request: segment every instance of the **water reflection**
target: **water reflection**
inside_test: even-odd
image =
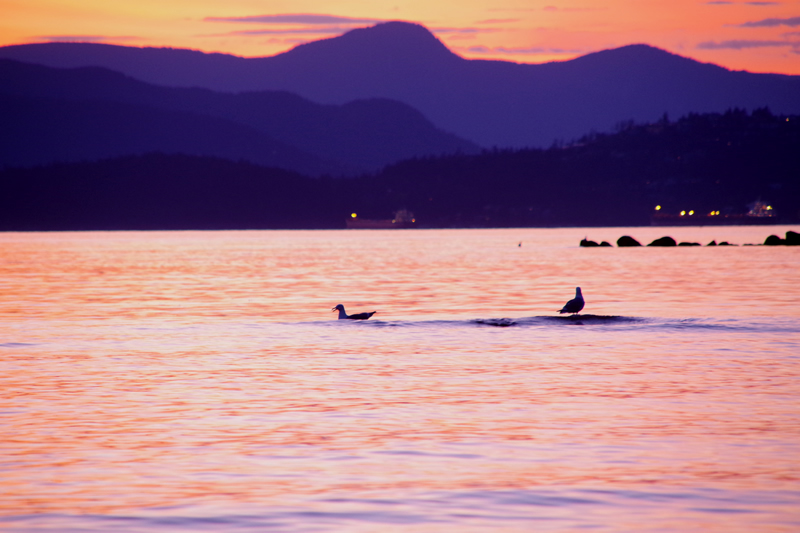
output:
[[[798,365],[800,290],[794,280],[798,255],[794,249],[589,250],[576,247],[583,230],[483,230],[463,232],[221,232],[0,235],[0,326],[0,469],[0,517],[17,517],[1,527],[107,529],[126,516],[136,517],[124,527],[145,530],[266,527],[296,530],[400,531],[409,524],[420,531],[529,530],[531,521],[556,530],[590,527],[612,531],[673,530],[787,530],[797,525],[800,434]],[[591,287],[591,311],[575,318],[557,315],[567,288]],[[329,310],[346,294],[354,309],[379,308],[381,313],[366,322],[335,321]]]

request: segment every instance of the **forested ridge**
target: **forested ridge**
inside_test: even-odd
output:
[[[699,212],[745,213],[748,204],[758,200],[769,202],[784,223],[800,219],[800,116],[777,116],[762,108],[751,113],[736,109],[720,114],[692,114],[672,122],[668,116],[653,124],[620,123],[615,134],[589,134],[571,143],[557,143],[548,149],[489,150],[476,155],[456,155],[405,160],[376,173],[353,178],[309,177],[289,171],[222,159],[177,155],[154,154],[24,169],[5,169],[0,174],[0,230],[133,229],[341,228],[352,211],[365,218],[390,218],[397,209],[414,211],[420,227],[594,226],[647,225],[656,204],[666,213],[690,208]]]

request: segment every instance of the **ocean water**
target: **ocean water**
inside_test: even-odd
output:
[[[580,238],[614,241],[625,233],[645,243],[664,235],[701,242],[761,243],[769,233],[784,234],[786,227],[683,227],[466,230],[0,233],[0,531],[153,531],[430,532],[629,531],[783,532],[800,531],[800,247],[578,248]],[[340,302],[351,312],[378,311],[368,322],[337,321],[330,309]],[[587,305],[577,318],[557,315],[580,285]]]

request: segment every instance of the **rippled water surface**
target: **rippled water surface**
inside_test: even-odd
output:
[[[626,233],[644,242],[668,234],[680,240],[756,243],[792,228],[721,227],[374,231],[0,233],[0,531],[310,531],[397,532],[548,531],[732,531],[787,532],[800,530],[800,247],[578,248],[580,238],[612,241]],[[580,285],[588,304],[579,317],[567,318],[556,313]],[[340,302],[351,312],[379,311],[367,322],[337,321],[330,309]]]

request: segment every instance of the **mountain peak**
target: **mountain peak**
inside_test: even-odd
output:
[[[576,64],[583,62],[600,62],[608,66],[612,66],[616,64],[627,65],[629,69],[634,66],[646,66],[657,62],[663,65],[669,64],[674,65],[680,64],[687,65],[700,65],[701,63],[693,59],[675,54],[666,50],[646,44],[639,43],[593,52],[571,60]]]
[[[354,29],[340,36],[307,43],[298,46],[282,55],[295,57],[317,55],[331,56],[348,55],[356,55],[366,62],[373,60],[388,61],[452,60],[461,58],[452,52],[424,26],[414,23],[402,21],[391,21],[364,28]]]

